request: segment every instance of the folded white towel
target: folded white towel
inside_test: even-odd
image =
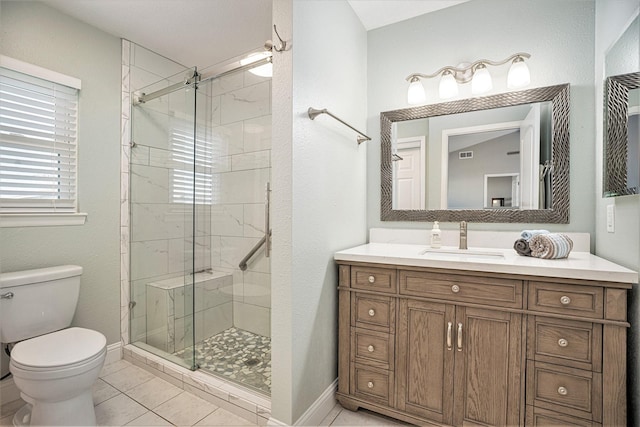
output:
[[[529,241],[533,236],[541,234],[547,234],[550,232],[547,230],[523,230],[521,233],[521,238],[525,239],[525,240]]]
[[[551,259],[567,258],[573,247],[573,242],[566,234],[558,233],[549,233],[547,234],[540,234],[533,236],[529,242],[529,244],[531,251],[531,256],[540,258]]]

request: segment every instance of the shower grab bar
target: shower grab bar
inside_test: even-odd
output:
[[[239,265],[240,270],[245,271],[247,268],[247,263],[253,256],[267,241],[267,240],[271,235],[271,230],[268,231],[270,232],[265,234],[260,240],[245,256],[240,262]]]
[[[358,133],[357,140],[358,144],[361,144],[363,142],[372,140],[371,138],[358,130],[338,117],[333,114],[326,109],[316,109],[309,107],[308,111],[308,115],[311,120],[314,120],[318,115],[322,114],[326,114],[348,127]]]
[[[271,191],[270,186],[270,182],[267,182],[265,192],[265,237],[264,235],[265,241],[265,257],[269,258],[270,254],[270,236],[271,232],[270,225],[270,193]]]
[[[259,250],[261,246],[265,245],[265,257],[269,258],[270,254],[270,240],[271,234],[270,221],[270,217],[269,213],[270,209],[270,182],[267,181],[265,191],[265,234],[260,240],[245,256],[239,263],[239,268],[244,272],[247,268],[247,263],[255,253]]]

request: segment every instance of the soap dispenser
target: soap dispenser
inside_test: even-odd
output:
[[[439,222],[435,220],[431,233],[431,248],[436,249],[440,248],[441,246],[441,231],[439,227]]]

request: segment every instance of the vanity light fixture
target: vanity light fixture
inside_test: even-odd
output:
[[[482,59],[469,64],[463,63],[456,66],[446,66],[431,74],[413,73],[405,79],[410,83],[407,96],[408,104],[420,104],[425,102],[426,98],[425,91],[420,79],[432,78],[440,76],[439,91],[439,98],[448,99],[458,95],[458,85],[472,82],[472,94],[477,95],[488,92],[493,88],[492,79],[487,66],[499,66],[511,61],[512,63],[507,76],[507,88],[514,89],[524,87],[530,83],[530,75],[529,70],[523,59],[530,58],[530,54],[522,52],[516,53],[501,61],[494,61]]]

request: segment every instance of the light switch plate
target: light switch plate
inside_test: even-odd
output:
[[[607,206],[606,222],[607,232],[612,233],[616,232],[615,231],[615,205],[611,204]]]

